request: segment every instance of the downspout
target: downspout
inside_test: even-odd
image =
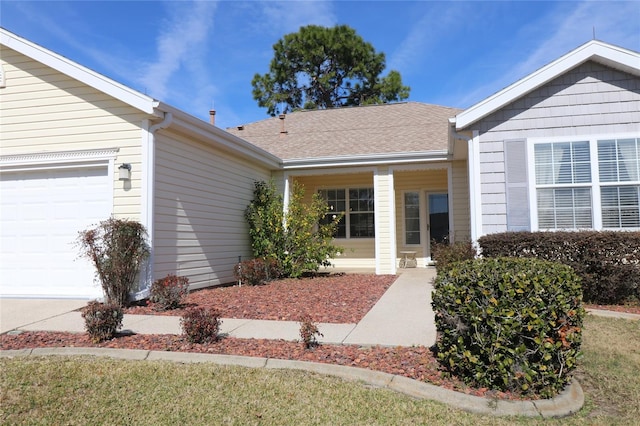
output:
[[[155,180],[155,131],[169,127],[173,120],[172,112],[164,112],[164,116],[161,121],[150,126],[148,120],[144,127],[148,127],[145,140],[142,147],[142,163],[145,171],[143,177],[141,204],[141,220],[147,231],[150,254],[147,262],[146,273],[141,275],[140,291],[135,295],[135,299],[138,300],[148,297],[151,282],[153,281],[154,263],[154,208],[155,196],[154,192]]]

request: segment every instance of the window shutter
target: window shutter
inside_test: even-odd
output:
[[[507,204],[507,231],[530,231],[529,194],[527,172],[527,151],[526,140],[512,140],[504,141],[505,165],[506,196]]]

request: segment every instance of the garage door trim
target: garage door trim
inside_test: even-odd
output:
[[[90,166],[100,167],[109,166],[108,175],[113,178],[113,167],[119,148],[111,148],[107,149],[47,152],[23,154],[6,155],[0,156],[0,172],[61,168],[92,167]]]

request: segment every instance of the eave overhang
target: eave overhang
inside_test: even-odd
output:
[[[447,150],[440,150],[436,151],[416,152],[402,152],[386,154],[361,155],[339,156],[310,158],[288,159],[282,161],[282,168],[285,170],[308,169],[338,167],[372,166],[387,165],[413,164],[429,162],[450,161],[451,157]]]

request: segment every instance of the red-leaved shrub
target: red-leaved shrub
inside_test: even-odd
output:
[[[187,339],[193,343],[209,343],[214,342],[218,339],[218,335],[222,322],[220,319],[220,313],[217,309],[200,307],[196,307],[187,309],[180,321],[183,332]]]

